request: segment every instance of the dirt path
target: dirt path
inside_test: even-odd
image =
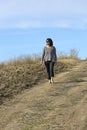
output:
[[[87,62],[83,62],[68,72],[62,73],[56,76],[55,83],[54,85],[50,85],[47,83],[42,83],[36,86],[30,90],[27,90],[10,101],[1,106],[0,107],[0,130],[87,130]]]

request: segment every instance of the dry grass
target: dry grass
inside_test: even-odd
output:
[[[79,56],[78,55],[79,53],[80,52],[75,49],[71,49],[69,53],[70,54],[68,54],[64,52],[59,52],[58,55],[60,60],[63,59],[64,59],[67,60],[65,59],[74,60],[72,59],[76,60],[80,60]]]
[[[0,66],[0,101],[1,105],[6,99],[9,99],[15,95],[19,93],[25,89],[29,89],[30,88],[36,84],[43,79],[45,79],[46,75],[44,67],[45,66],[41,63],[40,58],[33,59],[29,57],[23,57],[21,58],[9,61],[8,63],[1,63]],[[77,64],[78,60],[72,59],[61,59],[63,60],[58,60],[60,61],[56,64],[55,68],[55,72],[57,73],[65,71],[68,69],[70,69],[72,66]]]

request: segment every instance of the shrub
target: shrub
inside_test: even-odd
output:
[[[73,58],[79,59],[78,58],[79,51],[78,51],[75,49],[71,49],[70,52],[70,57]]]
[[[63,52],[59,52],[58,54],[58,58],[61,59],[79,59],[78,55],[79,53],[80,52],[75,49],[71,49],[69,53],[69,54]]]

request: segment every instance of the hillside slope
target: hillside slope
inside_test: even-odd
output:
[[[47,82],[43,83],[40,83],[34,87],[32,89],[23,91],[22,93],[18,95],[13,99],[6,103],[0,106],[0,130],[87,130],[87,61],[83,61],[76,66],[69,70],[69,71],[58,74],[55,79],[55,84],[51,85],[50,86]]]
[[[30,89],[31,88],[39,82],[44,79],[46,79],[46,74],[44,66],[39,59],[34,60],[29,58],[27,58],[23,57],[25,58],[21,59],[14,60],[5,64],[6,63],[0,64],[0,105],[4,103],[6,100],[10,100],[12,98],[16,95],[20,93],[26,89]],[[64,62],[58,62],[55,67],[56,73],[60,73],[61,72],[66,71],[78,63],[78,60],[72,59],[71,58],[71,62],[69,58],[69,63],[65,62],[63,61],[65,60],[61,60]]]

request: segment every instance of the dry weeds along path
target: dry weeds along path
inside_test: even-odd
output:
[[[87,130],[87,61],[81,63],[68,72],[60,73],[62,74],[57,75],[55,81],[57,82],[53,85],[49,85],[48,83],[42,83],[36,86],[30,90],[26,90],[20,95],[16,96],[14,100],[13,99],[9,102],[1,106],[0,107],[0,130]]]

